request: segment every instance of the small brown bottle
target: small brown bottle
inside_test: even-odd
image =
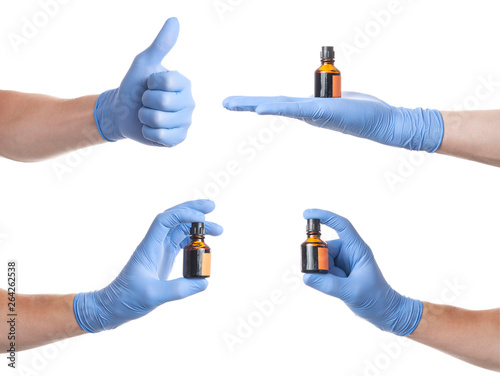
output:
[[[183,276],[186,278],[205,278],[210,277],[211,259],[211,254],[210,247],[204,243],[205,227],[203,222],[195,222],[191,224],[190,234],[191,242],[184,248],[183,271]]]
[[[329,269],[328,245],[320,239],[320,219],[307,219],[307,227],[306,227],[308,238],[301,246],[302,260],[302,273],[327,273]]]
[[[334,48],[331,46],[323,46],[320,55],[322,64],[315,72],[315,85],[314,96],[317,97],[327,98],[332,97],[341,97],[341,72],[334,66],[335,56]]]

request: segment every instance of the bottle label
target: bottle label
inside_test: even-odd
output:
[[[315,74],[315,97],[320,97],[324,98],[331,97],[341,97],[341,74],[336,74],[324,72],[320,72]]]
[[[328,248],[324,247],[318,247],[318,269],[323,270],[327,270],[329,269],[328,260]]]
[[[211,253],[203,253],[202,262],[202,270],[201,272],[202,276],[210,276],[211,264]]]
[[[301,246],[302,252],[302,272],[307,273],[312,273],[317,272],[324,273],[328,272],[329,268],[328,248],[315,245],[311,244]]]
[[[332,75],[332,97],[341,97],[341,76],[339,75]]]
[[[201,278],[210,277],[211,261],[211,252],[205,252],[205,248],[200,248],[198,249],[188,250],[184,249],[183,272],[183,276],[186,278]]]

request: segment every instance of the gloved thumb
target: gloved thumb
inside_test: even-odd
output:
[[[171,301],[185,298],[187,297],[203,291],[207,288],[209,282],[205,279],[195,279],[179,278],[173,280],[167,281],[163,281],[159,280],[158,283],[157,293],[158,295],[157,300],[162,304]]]
[[[122,81],[121,88],[134,98],[139,94],[139,99],[147,87],[147,79],[150,75],[159,71],[166,71],[161,65],[162,60],[175,45],[179,31],[179,23],[176,17],[168,19],[159,33],[151,45],[145,50],[136,56],[131,67]]]
[[[344,296],[345,286],[347,278],[340,277],[330,274],[314,274],[311,273],[303,275],[303,279],[305,284],[315,289],[324,293],[341,299]]]
[[[160,64],[164,58],[174,46],[177,40],[179,32],[179,23],[176,17],[172,17],[167,20],[159,33],[153,42],[142,54],[146,61],[152,64]]]

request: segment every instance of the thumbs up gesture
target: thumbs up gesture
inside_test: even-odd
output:
[[[186,138],[195,104],[191,94],[191,85],[189,80],[178,72],[166,70],[162,65],[162,61],[176,43],[179,31],[179,24],[177,18],[169,18],[156,38],[148,48],[136,56],[129,70],[118,88],[104,92],[98,98],[94,113],[97,126],[102,137],[108,141],[113,141],[128,138],[147,145],[155,146],[172,147],[182,142]]]

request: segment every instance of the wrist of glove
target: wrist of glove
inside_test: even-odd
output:
[[[119,128],[114,125],[116,121],[117,113],[115,103],[115,99],[118,89],[114,89],[101,93],[97,99],[94,111],[94,116],[97,128],[102,138],[110,143],[125,138],[119,131]],[[124,107],[121,112],[126,111]]]
[[[409,150],[422,151],[433,153],[440,147],[443,137],[444,131],[444,127],[441,113],[437,110],[417,108],[418,109],[409,109],[401,107],[397,107],[392,109],[394,110],[394,132],[391,143],[388,145],[402,147]]]
[[[422,314],[423,305],[421,301],[403,296],[391,288],[389,288],[385,296],[376,299],[383,299],[386,305],[385,310],[374,310],[370,307],[357,305],[346,304],[356,315],[368,321],[381,330],[400,336],[406,336],[412,333],[418,325]],[[376,294],[372,295],[375,298]]]
[[[116,328],[123,323],[129,320],[125,320],[122,318],[115,319],[112,323],[107,317],[106,306],[113,307],[106,291],[106,288],[101,290],[85,293],[80,293],[75,296],[73,305],[76,319],[82,329],[89,333],[95,333]],[[100,299],[102,295],[105,299]]]

